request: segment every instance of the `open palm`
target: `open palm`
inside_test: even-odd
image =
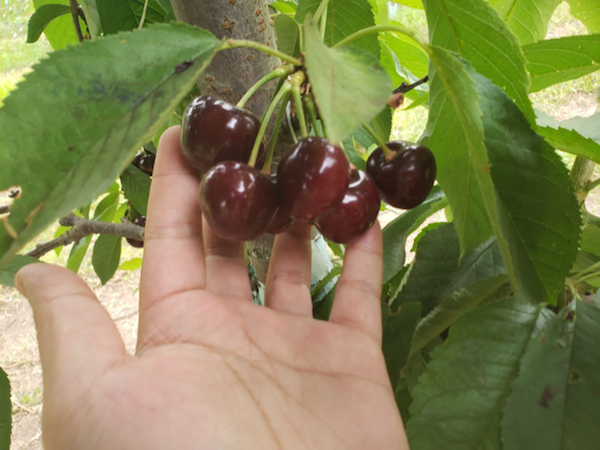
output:
[[[140,324],[136,356],[128,355],[113,322],[83,281],[66,269],[38,264],[20,270],[16,285],[29,298],[34,311],[44,374],[43,440],[47,449],[339,449],[400,449],[408,447],[381,351],[381,318],[379,302],[382,270],[380,229],[377,225],[356,243],[349,245],[329,322],[313,320],[310,292],[310,227],[299,224],[277,238],[267,279],[266,308],[253,304],[242,244],[218,238],[203,222],[198,202],[198,180],[180,157],[178,127],[165,132],[159,148],[149,206],[140,299]]]

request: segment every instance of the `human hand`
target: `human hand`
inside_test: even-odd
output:
[[[44,378],[43,440],[47,450],[142,449],[408,449],[408,445],[382,356],[380,294],[382,271],[382,236],[377,224],[359,240],[348,247],[329,322],[313,320],[310,290],[310,226],[298,224],[276,238],[266,286],[266,308],[253,304],[242,244],[218,238],[202,220],[198,199],[198,180],[184,162],[179,151],[179,127],[167,130],[161,140],[153,179],[145,237],[145,251],[141,282],[138,344],[136,354],[129,356],[113,322],[87,285],[70,270],[43,264],[28,265],[16,275],[17,287],[31,302],[37,329]]]

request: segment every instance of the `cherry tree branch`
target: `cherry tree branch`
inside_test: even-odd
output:
[[[81,218],[71,214],[58,221],[62,226],[71,227],[67,232],[57,238],[45,243],[37,245],[35,249],[25,255],[35,258],[39,258],[49,252],[59,247],[68,245],[81,239],[93,234],[112,235],[130,239],[144,241],[144,228],[130,223],[115,223],[103,222]]]
[[[397,88],[392,92],[394,93],[406,93],[420,85],[425,83],[429,80],[429,76],[428,75],[423,78],[410,85],[405,82],[404,82]]]

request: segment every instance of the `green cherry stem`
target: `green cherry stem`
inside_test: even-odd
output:
[[[328,6],[329,0],[322,0],[322,1],[317,10],[315,13],[314,20],[316,23],[321,17],[321,16],[326,10]]]
[[[296,107],[296,112],[298,119],[302,138],[308,137],[308,129],[303,107],[303,103],[301,97],[301,87],[295,84],[292,89],[292,93],[294,98],[294,102]]]
[[[277,106],[287,94],[288,96],[292,89],[292,84],[288,81],[286,81],[271,103],[263,118],[252,152],[248,165],[254,167],[257,159],[261,144],[269,124],[269,122]]]
[[[286,108],[291,96],[291,92],[288,91],[283,98],[276,120],[273,131],[273,135],[269,144],[269,148],[267,154],[266,160],[264,166],[262,170],[267,175],[271,173],[271,167],[274,154],[276,146],[278,135],[283,122],[283,120],[286,115]]]
[[[298,59],[270,47],[253,41],[247,40],[240,40],[228,39],[222,43],[220,50],[223,50],[235,48],[249,48],[256,49],[276,57],[295,66],[302,66],[302,61]]]
[[[431,53],[429,46],[423,39],[410,29],[400,25],[377,25],[379,26],[368,27],[348,36],[344,39],[335,44],[332,48],[337,48],[342,47],[364,37],[369,35],[387,31],[400,33],[409,37],[417,43],[427,54]]]
[[[370,125],[365,123],[363,126],[368,133],[369,133],[376,143],[380,146],[384,153],[387,159],[388,158],[392,158],[394,155],[394,151],[390,150],[385,141],[381,139],[381,138]]]
[[[318,122],[316,114],[316,110],[314,102],[310,95],[305,95],[303,99],[306,108],[309,114],[312,125],[316,135],[323,138],[323,131]]]
[[[251,87],[237,104],[237,107],[243,108],[248,101],[260,88],[273,79],[286,77],[294,72],[294,66],[287,64],[269,73],[259,80],[256,84]]]

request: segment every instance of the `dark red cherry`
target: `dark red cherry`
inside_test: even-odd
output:
[[[206,219],[215,233],[224,238],[240,240],[253,240],[259,237],[267,231],[278,209],[278,201],[276,189],[269,177],[254,168],[239,162],[228,161],[217,164],[206,173],[201,182],[201,206]]]
[[[206,95],[194,99],[188,106],[183,115],[181,133],[181,145],[182,151],[187,160],[197,169],[203,173],[207,171],[214,165],[223,161],[231,161],[248,162],[260,127],[260,120],[250,112],[227,103],[213,96]]]
[[[154,167],[155,159],[156,158],[154,154],[146,154],[148,155],[143,155],[138,161],[137,167],[145,173],[150,176],[152,176]]]
[[[329,143],[325,138],[310,137],[302,140],[291,149],[282,159],[278,167],[277,182],[282,202],[282,207],[289,210],[292,218],[300,220],[310,221],[333,208],[342,201],[349,182],[349,163],[344,153],[340,148]]]
[[[289,211],[282,207],[281,206],[281,200],[278,194],[279,202],[280,206],[267,232],[269,234],[276,235],[286,230],[293,222],[293,220],[289,214]],[[277,178],[276,174],[271,174],[270,178],[276,189],[279,195],[279,191],[277,187]]]
[[[430,193],[436,178],[436,163],[434,155],[427,147],[420,145],[407,145],[403,143],[387,143],[388,147],[396,154],[390,159],[386,158],[381,148],[376,149],[370,156],[367,162],[367,171],[375,180],[378,186],[383,200],[393,206],[405,209],[410,209],[420,205]]]
[[[142,226],[140,227],[145,227],[146,221],[146,217],[144,216],[138,216],[134,218],[132,223],[135,225]],[[144,244],[144,242],[140,240],[132,239],[127,238],[127,242],[133,247],[138,248],[143,248]]]
[[[316,226],[323,236],[334,242],[342,244],[350,243],[361,236],[372,227],[376,220],[380,209],[380,199],[377,185],[370,175],[361,171],[353,170],[351,173],[349,186],[341,203],[324,215],[317,217]]]

